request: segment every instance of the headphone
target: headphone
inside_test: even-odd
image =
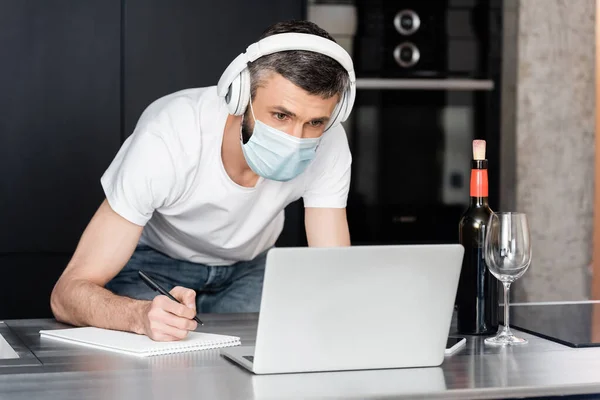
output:
[[[230,114],[239,116],[244,113],[251,97],[250,75],[247,64],[263,56],[281,51],[300,50],[315,52],[331,57],[343,66],[348,72],[350,83],[344,91],[333,112],[326,130],[346,120],[351,112],[354,103],[356,90],[355,85],[356,78],[351,57],[341,46],[331,40],[316,35],[301,33],[283,33],[270,36],[248,46],[245,52],[238,55],[224,71],[217,84],[217,92],[219,96],[224,98]]]

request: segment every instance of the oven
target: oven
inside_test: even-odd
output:
[[[344,123],[353,156],[352,180],[347,211],[353,245],[367,244],[449,243],[458,241],[458,221],[469,203],[470,164],[472,139],[486,139],[489,164],[490,204],[492,209],[498,204],[499,190],[501,31],[502,2],[495,0],[360,0],[356,2],[357,28],[353,46],[353,56],[357,77],[357,94],[352,116]]]

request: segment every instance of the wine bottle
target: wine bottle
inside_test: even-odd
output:
[[[461,218],[459,224],[459,241],[463,246],[465,250],[456,300],[457,312],[457,329],[460,333],[478,335],[495,334],[498,328],[498,314],[499,310],[498,297],[498,282],[489,271],[486,265],[484,255],[484,247],[487,224],[492,211],[489,206],[488,195],[488,161],[485,157],[486,145],[485,140],[473,140],[473,158],[471,168],[470,195],[470,205]]]

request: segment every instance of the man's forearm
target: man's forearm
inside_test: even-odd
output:
[[[52,310],[57,320],[77,326],[94,326],[102,328],[134,332],[142,334],[144,329],[143,324],[144,309],[148,306],[149,302],[118,296],[98,285],[84,280],[72,280],[68,282],[59,282],[52,295],[51,304]]]

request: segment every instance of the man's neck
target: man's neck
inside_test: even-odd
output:
[[[258,180],[258,176],[250,168],[246,162],[242,149],[240,139],[240,129],[242,117],[238,116],[228,115],[223,134],[223,140],[221,150],[221,155],[224,167],[227,173],[232,180],[240,186],[249,187],[254,187]]]

